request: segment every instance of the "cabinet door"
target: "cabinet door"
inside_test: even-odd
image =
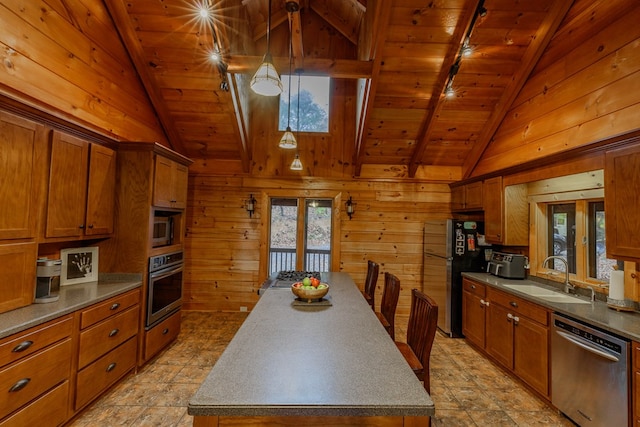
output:
[[[0,214],[0,239],[33,238],[36,234],[36,222],[37,206],[35,206],[36,192],[35,186],[36,148],[37,140],[44,137],[44,127],[28,120],[0,111],[0,170],[5,179],[0,179],[0,195],[2,199],[3,208]]]
[[[465,186],[459,186],[451,189],[451,210],[454,212],[459,211],[463,211],[465,206]]]
[[[607,258],[614,259],[622,259],[637,262],[640,258],[640,235],[637,231],[637,226],[640,221],[640,203],[638,199],[637,189],[640,188],[640,146],[636,146],[609,151],[605,154],[605,190],[606,234],[606,246]]]
[[[509,369],[513,369],[513,323],[511,317],[512,313],[507,309],[491,301],[488,309],[486,329],[486,351],[498,362]]]
[[[518,315],[518,320],[514,322],[514,373],[521,379],[543,395],[549,397],[549,333],[547,328],[524,317]]]
[[[85,235],[111,234],[113,231],[115,199],[116,167],[116,152],[110,149],[96,144],[91,144],[90,152],[88,186],[86,214],[86,224]]]
[[[464,186],[465,192],[465,209],[470,210],[483,210],[483,184],[481,180],[477,182],[471,183]]]
[[[51,157],[48,202],[46,226],[46,237],[82,237],[85,226],[86,192],[89,143],[78,138],[54,131],[52,138]]]
[[[173,182],[174,182],[173,191],[174,191],[173,198],[173,207],[180,209],[185,209],[187,201],[188,177],[188,167],[179,163],[175,163],[174,173],[174,177]]]
[[[161,207],[172,207],[172,177],[173,161],[161,156],[156,156],[155,163],[155,171],[153,193],[154,206]]]
[[[496,177],[485,180],[483,184],[483,196],[485,236],[487,241],[491,243],[498,244],[503,243],[503,228],[502,230],[504,210],[503,200],[502,177]]]
[[[463,327],[462,332],[466,339],[473,344],[481,348],[485,348],[485,301],[478,296],[466,291],[463,291]]]
[[[36,274],[37,244],[34,242],[29,243],[20,243],[4,245],[0,245],[0,313],[12,310],[16,308],[27,306],[33,303]]]

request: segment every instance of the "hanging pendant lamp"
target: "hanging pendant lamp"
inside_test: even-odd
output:
[[[289,44],[289,71],[288,94],[288,116],[287,127],[285,132],[279,142],[279,147],[285,149],[295,149],[297,146],[297,142],[295,137],[292,131],[290,126],[291,108],[291,90],[292,68],[292,27],[291,20],[289,20],[290,43]]]
[[[298,82],[297,105],[297,130],[298,138],[299,140],[300,130],[300,83],[301,77],[300,70],[297,70],[298,78]],[[296,156],[290,166],[291,170],[299,171],[303,170],[303,166],[300,160],[298,152],[296,152]]]
[[[280,94],[283,90],[282,82],[273,64],[273,60],[270,51],[271,8],[271,0],[269,0],[268,17],[266,38],[267,36],[267,51],[263,59],[263,62],[258,69],[251,80],[250,85],[251,89],[257,94],[265,96],[275,96]]]

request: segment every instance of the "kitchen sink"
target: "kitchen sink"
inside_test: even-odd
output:
[[[576,297],[575,296],[562,293],[544,288],[534,285],[503,285],[507,288],[515,290],[541,299],[549,302],[577,304],[590,304],[590,302]]]

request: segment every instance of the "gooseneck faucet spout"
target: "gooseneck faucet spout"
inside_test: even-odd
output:
[[[558,256],[549,256],[543,261],[542,266],[543,268],[547,265],[548,261],[555,259],[562,261],[565,267],[565,277],[564,290],[567,294],[568,293],[576,287],[569,283],[569,267],[567,261],[564,257]]]

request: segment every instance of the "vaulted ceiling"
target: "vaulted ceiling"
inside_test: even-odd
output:
[[[289,27],[293,30],[293,61],[304,73],[356,80],[356,114],[349,122],[355,129],[353,140],[341,143],[353,145],[353,175],[358,176],[364,164],[402,165],[413,177],[421,165],[461,167],[463,176],[470,175],[514,99],[570,7],[572,1],[470,0],[272,0],[270,47],[276,68],[282,73],[289,67]],[[270,0],[161,0],[105,1],[166,133],[174,148],[192,158],[211,158],[240,161],[243,171],[249,172],[251,157],[251,104],[248,83],[265,53]],[[212,64],[207,56],[216,45],[222,53],[223,63]],[[198,19],[197,5],[206,6],[212,13],[210,22]],[[456,93],[451,98],[444,95],[449,82]],[[460,55],[465,44],[473,50],[469,56]]]

